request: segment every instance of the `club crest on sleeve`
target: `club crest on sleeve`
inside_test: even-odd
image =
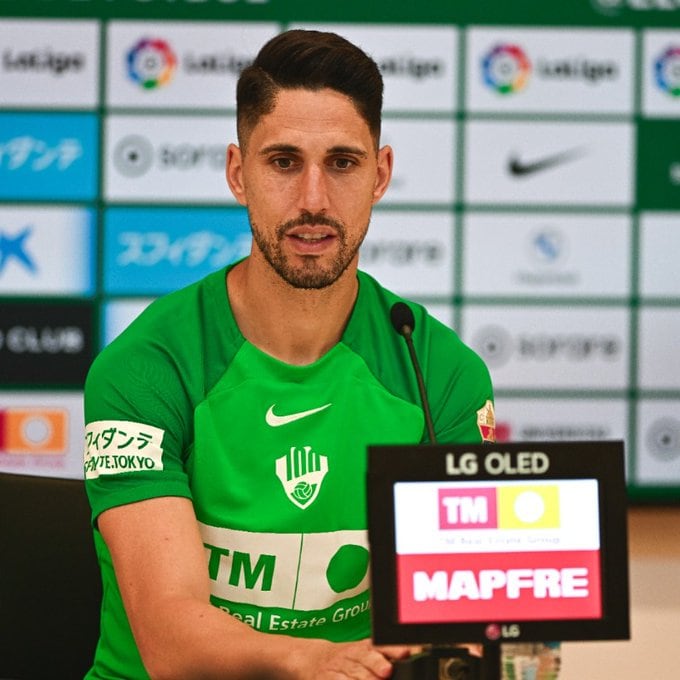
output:
[[[483,441],[488,442],[496,442],[495,419],[494,407],[491,400],[487,400],[482,408],[477,411],[477,424]]]

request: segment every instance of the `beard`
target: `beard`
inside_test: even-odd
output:
[[[341,222],[322,214],[303,213],[300,217],[277,225],[273,238],[267,238],[250,216],[250,222],[253,239],[267,262],[278,275],[288,284],[298,289],[322,289],[334,284],[346,270],[354,259],[367,232],[368,223],[355,240],[349,242],[345,225]],[[339,246],[336,255],[328,262],[321,264],[321,258],[313,255],[303,257],[303,264],[295,267],[283,252],[282,245],[289,230],[295,226],[326,225],[334,228]]]

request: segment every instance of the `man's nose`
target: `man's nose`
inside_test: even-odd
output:
[[[322,168],[315,165],[310,164],[303,171],[300,178],[299,196],[300,210],[312,213],[325,211],[328,207],[328,193],[327,178]]]

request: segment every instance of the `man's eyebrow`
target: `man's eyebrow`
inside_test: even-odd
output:
[[[328,153],[333,154],[348,154],[355,155],[359,156],[363,158],[367,158],[368,154],[365,150],[359,147],[341,145],[332,147],[328,151]]]
[[[303,150],[296,145],[281,143],[275,143],[261,149],[257,155],[264,156],[273,153],[299,153]],[[359,156],[363,158],[368,158],[368,153],[360,147],[345,145],[337,145],[327,149],[326,154],[349,154]]]
[[[277,143],[268,146],[260,150],[258,154],[262,156],[272,153],[276,152],[291,153],[298,153],[301,151],[300,147],[294,145],[281,143]]]

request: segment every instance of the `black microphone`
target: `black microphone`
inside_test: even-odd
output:
[[[432,418],[424,383],[423,377],[415,351],[412,338],[412,333],[415,327],[415,319],[412,311],[409,306],[402,302],[397,302],[391,307],[390,314],[390,318],[393,326],[397,333],[404,337],[407,345],[417,382],[426,424],[428,434],[431,444],[437,444],[436,440]]]

